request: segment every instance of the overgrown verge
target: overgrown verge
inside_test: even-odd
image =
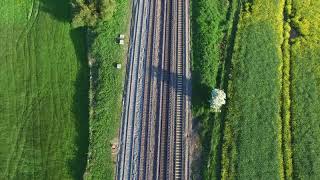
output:
[[[192,164],[194,178],[209,179],[218,179],[220,175],[221,143],[223,125],[221,115],[211,111],[209,103],[211,91],[215,88],[221,88],[225,70],[226,52],[229,46],[229,42],[234,14],[234,3],[237,1],[217,1],[201,0],[199,1],[192,1],[191,11],[192,33],[192,83],[193,89],[192,104],[193,118],[200,134],[200,145],[201,157]]]
[[[292,114],[292,135],[293,157],[293,179],[320,179],[320,123],[319,119],[320,115],[320,98],[319,94],[320,84],[320,16],[319,10],[320,6],[320,1],[306,1],[292,0],[292,6],[291,23],[292,29],[290,34],[291,54],[291,80],[292,94],[291,98]]]
[[[290,48],[290,36],[291,28],[290,24],[291,18],[291,0],[286,0],[284,10],[284,25],[283,23],[284,30],[283,34],[284,38],[282,46],[283,59],[282,80],[282,114],[281,112],[282,118],[282,140],[283,146],[282,144],[283,153],[284,171],[285,179],[292,179],[293,168],[292,165],[292,156],[291,133],[291,96],[291,75]]]
[[[222,179],[259,179],[263,177],[265,179],[280,179],[284,178],[283,172],[282,143],[282,123],[280,115],[281,103],[280,104],[281,90],[282,64],[282,54],[281,47],[283,39],[283,9],[284,1],[279,1],[253,0],[251,1],[243,1],[235,44],[230,75],[231,79],[228,83],[228,99],[227,116],[225,121],[224,140],[222,151]]]
[[[90,48],[89,63],[91,67],[90,80],[90,120],[89,125],[90,137],[88,158],[88,162],[84,178],[87,179],[114,179],[116,159],[116,148],[112,150],[112,146],[116,146],[121,116],[122,97],[125,68],[119,69],[116,68],[116,64],[120,63],[124,67],[125,67],[127,47],[127,43],[123,46],[117,44],[117,37],[121,34],[125,34],[128,38],[128,27],[130,7],[130,0],[114,0],[114,5],[107,8],[113,8],[111,16],[110,15],[102,16],[97,20],[97,24],[91,28],[88,35]],[[101,3],[97,7],[101,8]],[[106,2],[112,2],[107,0]]]

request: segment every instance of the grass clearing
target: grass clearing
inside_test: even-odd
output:
[[[126,0],[115,0],[115,9],[113,13],[113,17],[104,22],[100,22],[93,32],[96,36],[91,48],[91,52],[96,61],[95,65],[93,67],[93,80],[91,96],[92,106],[90,112],[90,139],[88,165],[86,170],[85,177],[87,179],[114,179],[115,171],[115,157],[112,156],[111,144],[114,138],[118,138],[118,133],[120,125],[121,115],[123,86],[126,61],[127,45],[123,46],[117,44],[116,39],[120,33],[126,34],[126,40],[129,36],[129,13],[131,10],[130,1]],[[122,69],[118,70],[115,66],[117,62],[122,64]]]
[[[291,55],[292,99],[292,120],[293,170],[293,177],[297,179],[320,179],[320,123],[319,119],[320,115],[320,97],[319,93],[320,85],[320,20],[320,14],[319,10],[320,6],[320,1],[302,1],[292,0],[292,9],[291,23],[293,30],[291,33]]]
[[[240,18],[232,62],[231,79],[229,83],[228,94],[229,101],[225,126],[222,165],[222,179],[232,179],[236,178],[243,179],[279,179],[283,178],[282,146],[282,123],[280,115],[280,106],[282,67],[282,56],[281,47],[283,39],[283,11],[284,1],[269,1],[265,0],[261,1],[254,0],[243,5]]]
[[[28,1],[8,0],[1,0],[0,5],[1,16],[0,21],[0,34],[1,38],[0,45],[0,120],[0,179],[80,179],[85,169],[86,164],[88,140],[88,71],[86,59],[85,34],[83,30],[71,30],[69,25],[70,9],[69,2],[62,0],[32,0]]]

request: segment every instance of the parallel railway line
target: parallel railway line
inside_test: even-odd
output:
[[[120,146],[118,158],[117,173],[116,179],[189,179],[188,137],[190,116],[190,80],[188,32],[188,2],[184,0],[135,0],[133,3],[133,15],[130,42],[130,48],[128,57],[126,94],[125,92],[120,138]]]

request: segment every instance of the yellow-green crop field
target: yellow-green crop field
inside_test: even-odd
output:
[[[201,161],[205,162],[200,170],[194,169],[195,173],[200,173],[203,179],[320,179],[320,173],[320,105],[320,1],[304,0],[237,0],[221,1],[201,0],[192,2],[192,18],[193,32],[192,36],[193,50],[193,77],[194,81],[193,94],[193,116],[200,124]],[[208,102],[212,88],[222,88],[227,94],[227,103],[220,113],[211,112]]]

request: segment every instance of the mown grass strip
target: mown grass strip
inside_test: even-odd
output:
[[[116,160],[116,154],[112,154],[112,143],[116,144],[117,140],[121,117],[122,97],[126,57],[127,45],[123,46],[117,44],[116,39],[120,34],[126,34],[126,39],[128,39],[129,22],[130,2],[129,0],[116,0],[112,18],[108,16],[108,20],[103,20],[99,22],[97,26],[93,31],[96,36],[91,46],[91,55],[95,62],[92,68],[92,80],[90,97],[91,101],[90,116],[90,139],[88,163],[85,175],[85,179],[114,179]],[[120,70],[115,67],[117,63],[122,63],[122,69]]]
[[[282,123],[280,115],[281,84],[282,70],[282,54],[281,47],[283,39],[283,1],[258,1],[254,0],[243,4],[240,18],[232,62],[231,79],[229,83],[228,94],[229,101],[226,121],[225,122],[224,141],[222,163],[222,179],[281,179],[285,176],[283,174],[282,143]]]
[[[320,15],[319,11],[320,5],[320,1],[304,1],[292,0],[292,7],[291,24],[292,28],[291,33],[291,59],[292,97],[291,95],[292,103],[292,129],[293,161],[293,177],[296,179],[320,179],[320,123],[319,119],[320,115],[320,97],[319,95],[320,83]]]

